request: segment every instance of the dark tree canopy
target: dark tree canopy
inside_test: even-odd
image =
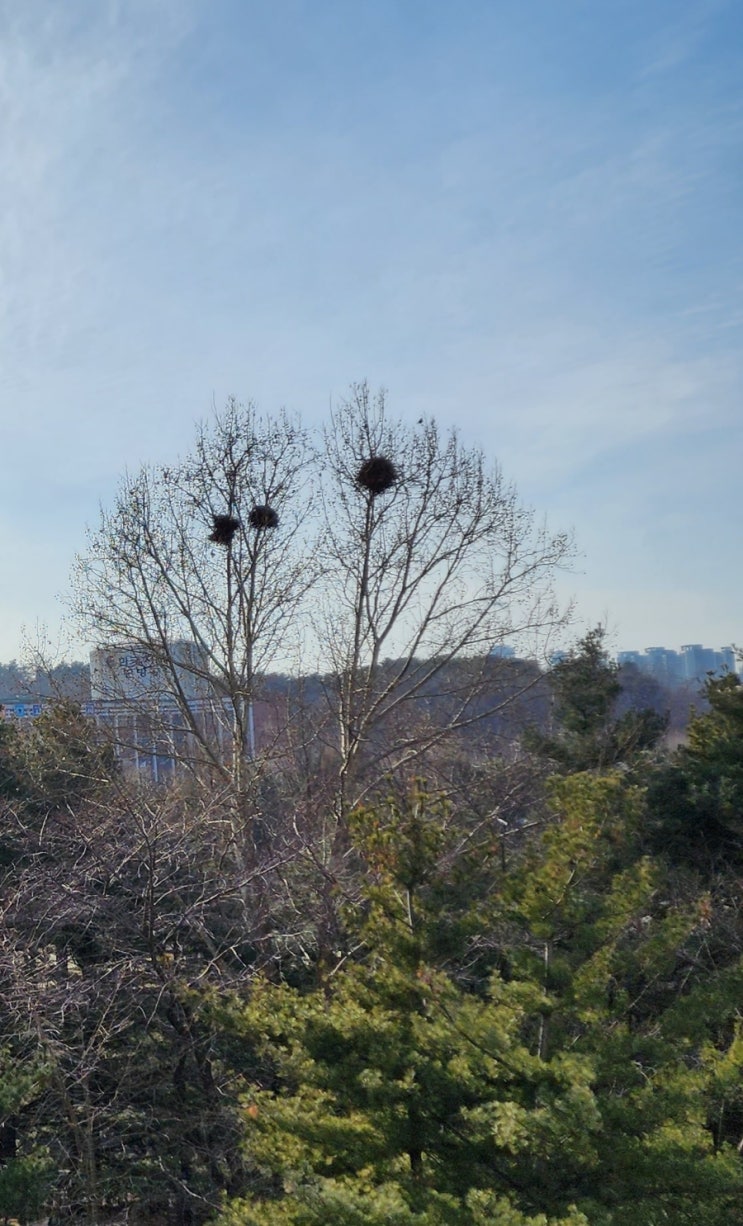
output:
[[[722,866],[739,867],[743,861],[743,687],[738,677],[731,673],[708,679],[703,691],[710,710],[693,718],[689,726],[686,743],[677,750],[671,762],[657,773],[649,787],[653,846],[673,859],[689,863],[709,874]]]
[[[610,658],[605,643],[605,629],[599,625],[582,637],[574,648],[554,664],[547,676],[552,696],[552,730],[547,735],[533,731],[527,739],[529,746],[552,761],[562,771],[604,770],[656,745],[666,730],[667,718],[651,708],[629,708],[619,715],[618,710],[622,687],[621,670]]]

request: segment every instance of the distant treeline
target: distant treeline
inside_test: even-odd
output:
[[[57,697],[69,699],[78,702],[87,702],[90,698],[90,672],[88,664],[80,661],[65,662],[49,668],[26,666],[14,659],[7,663],[0,663],[0,704],[35,701]]]
[[[87,702],[91,699],[89,663],[81,661],[64,662],[51,668],[24,665],[15,660],[0,664],[0,705],[62,698],[81,703]],[[668,717],[668,731],[670,736],[682,734],[687,725],[693,708],[700,712],[706,709],[706,701],[698,681],[668,687],[630,662],[619,667],[617,676],[621,686],[618,708],[620,715],[626,711],[648,709]],[[546,717],[548,706],[548,673],[543,673],[544,686],[538,679],[535,688],[530,691],[528,704],[521,704],[518,716],[513,709],[504,712],[505,718],[540,726]],[[317,676],[309,676],[298,680],[282,673],[265,677],[265,688],[273,693],[290,691],[300,685],[306,697],[320,692],[327,679]],[[540,671],[534,662],[514,660],[509,662],[511,671],[523,682],[524,668],[536,674]],[[499,661],[497,684],[501,687],[510,669],[503,669],[503,661]],[[525,718],[525,705],[529,710]]]

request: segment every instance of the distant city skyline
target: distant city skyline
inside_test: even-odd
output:
[[[735,0],[612,0],[599,4],[473,0],[459,7],[437,0],[348,5],[339,0],[177,0],[64,0],[0,3],[0,268],[3,290],[0,306],[0,658],[18,657],[44,626],[66,656],[85,654],[59,627],[72,561],[125,470],[174,460],[190,448],[196,424],[233,395],[271,413],[284,405],[316,428],[355,379],[388,388],[390,412],[411,423],[425,413],[483,450],[552,529],[575,533],[575,569],[560,576],[558,597],[577,606],[566,644],[601,621],[617,650],[655,642],[734,642],[743,598],[743,568],[736,564],[743,448],[743,246],[740,240],[743,107],[743,6]]]
[[[676,685],[686,682],[698,681],[710,673],[739,672],[741,666],[732,645],[717,649],[707,647],[700,643],[682,644],[679,649],[655,646],[645,648],[641,651],[631,650],[618,652],[616,658],[618,665],[632,664],[665,684]]]

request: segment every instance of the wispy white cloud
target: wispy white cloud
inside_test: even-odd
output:
[[[76,346],[76,329],[83,324],[90,289],[96,290],[95,233],[89,233],[90,247],[81,242],[79,225],[86,212],[86,199],[96,192],[100,178],[137,160],[131,134],[142,121],[146,98],[159,64],[183,35],[188,4],[181,9],[160,0],[148,6],[109,3],[54,5],[32,2],[25,6],[5,6],[0,56],[0,109],[4,117],[0,137],[0,172],[5,186],[0,201],[0,274],[3,286],[0,343],[6,378],[22,377],[26,365],[57,365],[69,360],[68,346]],[[113,228],[126,200],[115,202],[107,223]],[[105,230],[106,217],[96,219],[95,230]]]
[[[675,5],[671,19],[661,25],[660,29],[644,45],[639,71],[640,78],[650,78],[672,72],[684,66],[693,58],[710,24],[731,6],[731,0],[697,0],[688,6]]]

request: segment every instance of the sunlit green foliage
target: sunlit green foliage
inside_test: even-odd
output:
[[[677,975],[678,961],[692,951],[706,916],[700,898],[665,900],[665,871],[641,853],[642,795],[621,776],[580,775],[557,782],[553,791],[554,821],[504,882],[489,919],[512,932],[508,974],[494,973],[483,991],[468,990],[437,960],[435,886],[451,842],[443,810],[416,793],[407,809],[366,810],[355,818],[354,844],[368,874],[354,933],[357,953],[304,994],[283,984],[259,982],[246,1005],[235,1007],[230,1024],[252,1051],[257,1072],[245,1095],[246,1155],[254,1170],[253,1194],[229,1206],[222,1221],[231,1225],[328,1222],[585,1223],[598,1226],[656,1226],[656,1222],[732,1224],[743,1182],[739,1153],[712,1117],[733,1118],[742,1101],[735,1088],[740,1042],[723,1031],[735,1018],[734,992],[716,977],[691,989],[719,1008],[717,1029],[701,1023],[678,1033],[688,981]],[[449,914],[455,926],[468,911],[466,892],[453,896]]]
[[[385,1222],[476,1223],[487,1220],[520,1223],[583,1223],[553,1180],[557,1172],[590,1170],[596,1160],[592,1137],[600,1122],[591,1089],[591,1063],[562,1051],[549,1061],[539,1059],[530,1040],[533,1022],[550,1003],[540,985],[493,976],[483,996],[464,991],[435,963],[439,861],[447,841],[441,810],[417,793],[406,810],[358,813],[354,823],[356,849],[370,874],[363,906],[349,921],[363,955],[326,976],[316,991],[304,994],[283,985],[260,982],[233,1022],[260,1059],[261,1075],[246,1095],[247,1151],[265,1185],[261,1194],[230,1209],[225,1222]],[[467,913],[466,897],[460,895],[459,913]],[[451,898],[451,914],[456,924],[457,904]]]

